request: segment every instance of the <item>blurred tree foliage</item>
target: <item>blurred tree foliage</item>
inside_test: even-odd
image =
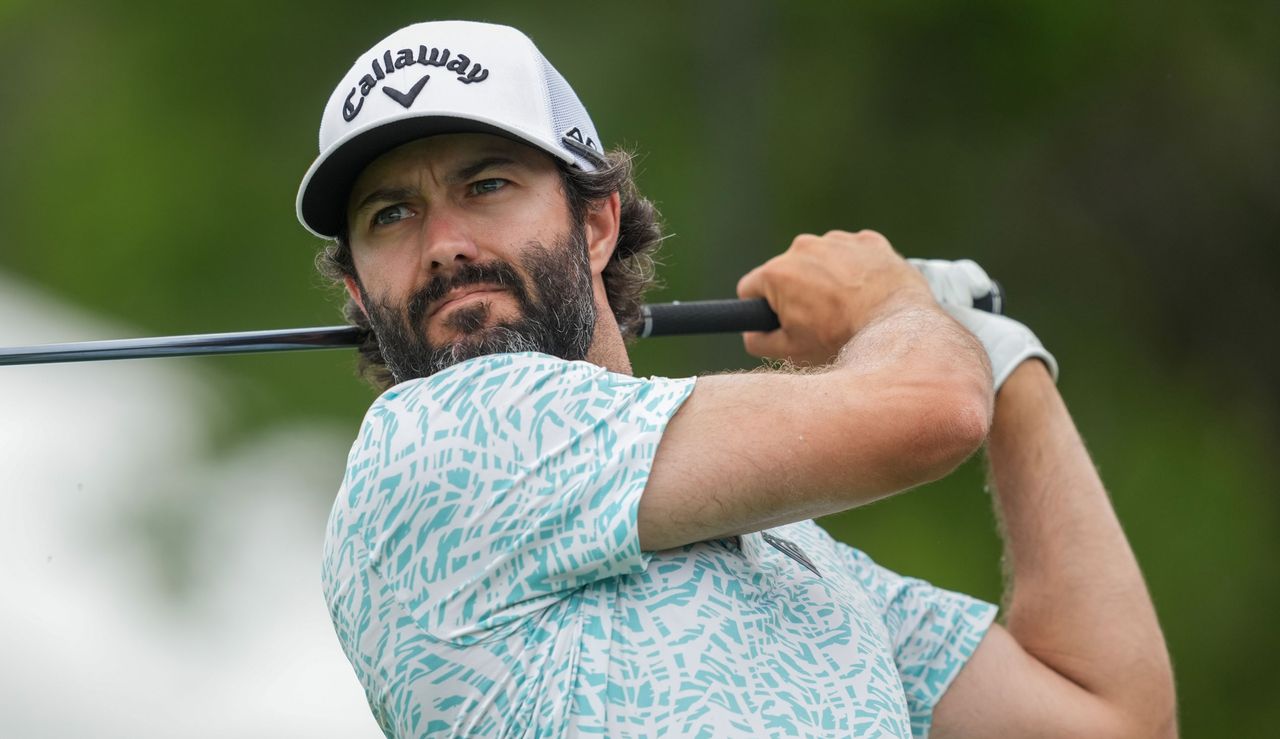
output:
[[[1280,506],[1277,502],[1277,344],[1280,208],[1280,5],[1271,0],[1116,4],[978,0],[970,3],[706,2],[560,5],[494,1],[465,11],[474,19],[512,23],[529,33],[575,85],[607,142],[640,151],[642,187],[662,206],[670,229],[661,299],[731,296],[738,277],[804,231],[873,227],[908,255],[977,258],[1008,287],[1014,314],[1034,327],[1063,363],[1062,388],[1094,453],[1146,570],[1173,650],[1187,736],[1262,735],[1275,727],[1279,638],[1271,620],[1280,602]],[[293,219],[294,188],[314,155],[320,106],[354,57],[395,26],[461,11],[401,1],[279,3],[35,2],[0,1],[0,195],[0,268],[149,333],[180,333],[337,323],[337,298],[310,269],[317,243]],[[999,548],[977,461],[941,484],[827,521],[834,531],[892,567],[991,599],[1000,598]],[[371,396],[350,374],[353,358],[341,352],[196,360],[225,377],[225,441],[288,417],[355,424]],[[654,341],[634,347],[639,374],[687,374],[752,365],[734,337]]]

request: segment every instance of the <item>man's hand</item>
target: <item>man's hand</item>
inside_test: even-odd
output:
[[[820,237],[806,233],[796,237],[788,250],[745,275],[737,284],[739,298],[765,297],[779,318],[780,328],[769,333],[753,332],[744,335],[745,349],[754,356],[787,359],[798,365],[821,365],[831,363],[850,339],[884,311],[900,305],[933,306],[927,281],[895,251],[882,234],[866,230],[857,232],[830,231]]]

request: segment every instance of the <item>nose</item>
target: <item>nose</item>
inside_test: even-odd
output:
[[[443,271],[447,272],[463,262],[474,261],[478,255],[477,246],[463,219],[445,209],[432,209],[424,219],[420,236],[421,246],[420,258],[422,270],[429,275]]]

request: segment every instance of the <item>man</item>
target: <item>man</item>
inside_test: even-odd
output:
[[[633,379],[626,349],[659,234],[651,207],[633,190],[625,156],[606,152],[578,97],[529,40],[513,28],[445,21],[402,28],[361,56],[332,94],[320,129],[321,152],[299,192],[299,218],[314,233],[334,240],[320,262],[347,287],[351,320],[374,330],[362,363],[384,393],[369,410],[352,449],[325,543],[324,587],[339,637],[386,735],[823,736],[1172,736],[1175,732],[1171,667],[1141,574],[1053,383],[1054,360],[1022,325],[967,306],[990,282],[976,265],[927,262],[912,268],[874,231],[798,236],[783,254],[741,278],[739,296],[767,298],[782,328],[744,337],[747,351],[811,369],[677,379]],[[1012,572],[1006,626],[993,623],[995,607],[885,570],[858,551],[833,541],[811,521],[946,475],[986,440]]]

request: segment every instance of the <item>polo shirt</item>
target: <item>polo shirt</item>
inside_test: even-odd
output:
[[[660,552],[641,551],[637,528],[638,503],[665,427],[694,386],[694,379],[636,378],[538,353],[483,356],[387,390],[369,409],[357,435],[325,534],[322,580],[331,619],[379,725],[388,737],[461,736],[751,737],[770,736],[927,737],[934,706],[979,642],[995,616],[995,606],[886,570],[861,552],[834,540],[811,521]]]

